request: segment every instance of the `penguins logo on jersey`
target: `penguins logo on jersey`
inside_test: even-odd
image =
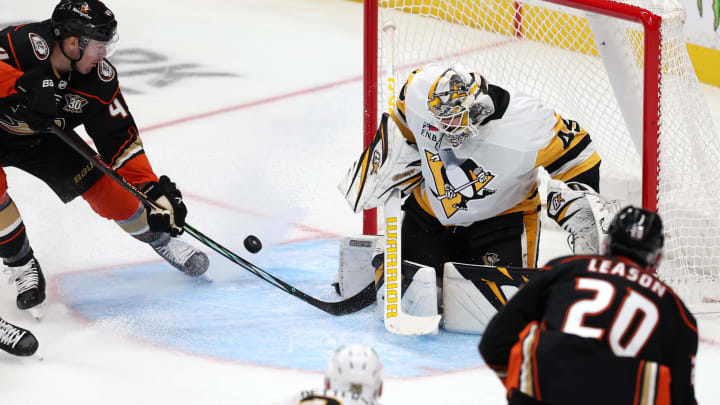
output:
[[[446,169],[439,155],[425,150],[429,167],[434,179],[435,189],[443,192],[442,196],[433,190],[434,197],[440,200],[446,217],[449,218],[460,210],[467,210],[467,202],[471,200],[482,199],[490,195],[494,194],[496,190],[485,187],[496,177],[490,172],[485,170],[472,160],[468,159],[463,162],[460,166],[466,177],[467,181],[463,184],[452,184],[446,173]]]
[[[72,113],[78,113],[76,114],[82,113],[82,108],[89,102],[84,98],[75,94],[66,94],[65,96],[66,104],[63,108],[63,110]]]
[[[35,55],[39,60],[43,60],[47,59],[50,54],[50,51],[47,42],[40,36],[34,33],[29,33],[29,39],[32,46],[32,49]]]
[[[496,265],[500,260],[499,257],[500,256],[496,253],[486,253],[483,257],[482,259],[485,265],[492,266]]]

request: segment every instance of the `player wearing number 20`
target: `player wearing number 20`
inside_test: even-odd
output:
[[[518,291],[489,323],[479,346],[483,358],[497,373],[507,388],[510,404],[617,404],[694,405],[693,370],[698,343],[697,325],[694,318],[674,292],[653,275],[660,260],[664,240],[661,219],[654,212],[627,206],[615,218],[609,227],[604,256],[574,256],[555,259],[548,264],[549,271],[539,273]]]
[[[45,297],[45,283],[39,263],[33,254],[18,210],[7,192],[7,182],[3,167],[16,167],[44,181],[65,204],[81,195],[98,215],[114,221],[130,235],[148,244],[172,265],[191,276],[202,274],[208,267],[207,256],[174,237],[182,232],[186,210],[180,191],[166,176],[157,177],[146,156],[136,125],[120,90],[116,70],[107,60],[117,40],[117,22],[113,13],[99,0],[63,0],[57,4],[50,20],[3,28],[0,37],[0,256],[13,273],[18,290],[17,304],[20,309],[28,309],[41,303]],[[147,209],[133,196],[81,157],[48,129],[53,124],[68,130],[83,125],[104,161],[158,205],[162,209]]]

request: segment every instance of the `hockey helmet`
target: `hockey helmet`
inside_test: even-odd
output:
[[[492,100],[488,94],[488,84],[484,77],[477,73],[468,71],[463,65],[457,63],[452,65],[441,74],[430,87],[427,104],[428,109],[437,121],[436,125],[444,132],[453,147],[458,147],[470,136],[478,133],[480,126],[487,117],[494,113],[495,109]]]
[[[113,13],[100,0],[62,0],[54,9],[51,19],[54,37],[58,40],[73,36],[80,37],[79,44],[81,52],[85,51],[92,41],[97,41],[105,47],[107,56],[111,55],[118,38],[117,31],[117,22]]]
[[[377,398],[381,395],[383,378],[383,366],[377,354],[371,347],[354,344],[342,346],[336,350],[329,361],[325,377],[326,388],[350,392],[366,398]]]
[[[608,233],[605,243],[606,249],[606,254],[627,257],[647,268],[656,268],[660,261],[664,244],[663,227],[661,219],[657,213],[640,208],[629,206],[622,209],[615,217],[609,226]]]

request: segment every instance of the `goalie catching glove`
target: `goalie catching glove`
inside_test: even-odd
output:
[[[615,200],[607,200],[594,191],[590,187],[578,182],[572,182],[566,183],[559,180],[550,179],[548,183],[547,215],[557,223],[570,234],[568,241],[574,254],[600,254],[600,244],[607,232],[611,220],[620,209],[619,203]]]
[[[359,160],[355,162],[341,183],[338,188],[345,197],[354,212],[381,206],[395,188],[399,189],[404,197],[415,187],[422,182],[422,177],[418,150],[416,146],[408,143],[402,135],[394,121],[385,113],[382,117],[380,125],[374,139],[361,155]]]
[[[182,195],[175,185],[168,177],[164,175],[160,177],[158,182],[150,182],[142,188],[142,192],[146,195],[147,199],[156,204],[157,208],[148,207],[147,216],[149,228],[153,232],[165,232],[169,233],[173,236],[177,236],[182,233],[187,213],[187,209],[182,199]]]

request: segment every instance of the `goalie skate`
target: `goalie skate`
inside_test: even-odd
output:
[[[31,356],[38,350],[38,342],[34,335],[29,331],[11,324],[0,318],[0,349],[17,356]]]
[[[28,310],[40,306],[44,301],[46,297],[45,289],[46,287],[45,279],[38,261],[33,257],[26,263],[19,266],[10,266],[3,271],[10,274],[9,284],[15,283],[17,291],[16,303],[18,308],[22,310]],[[41,315],[40,311],[37,315]],[[32,314],[37,318],[36,314]]]
[[[209,260],[206,254],[196,249],[187,243],[179,239],[166,234],[157,244],[150,244],[156,252],[171,265],[182,272],[192,277],[196,277],[205,273],[209,266]]]

